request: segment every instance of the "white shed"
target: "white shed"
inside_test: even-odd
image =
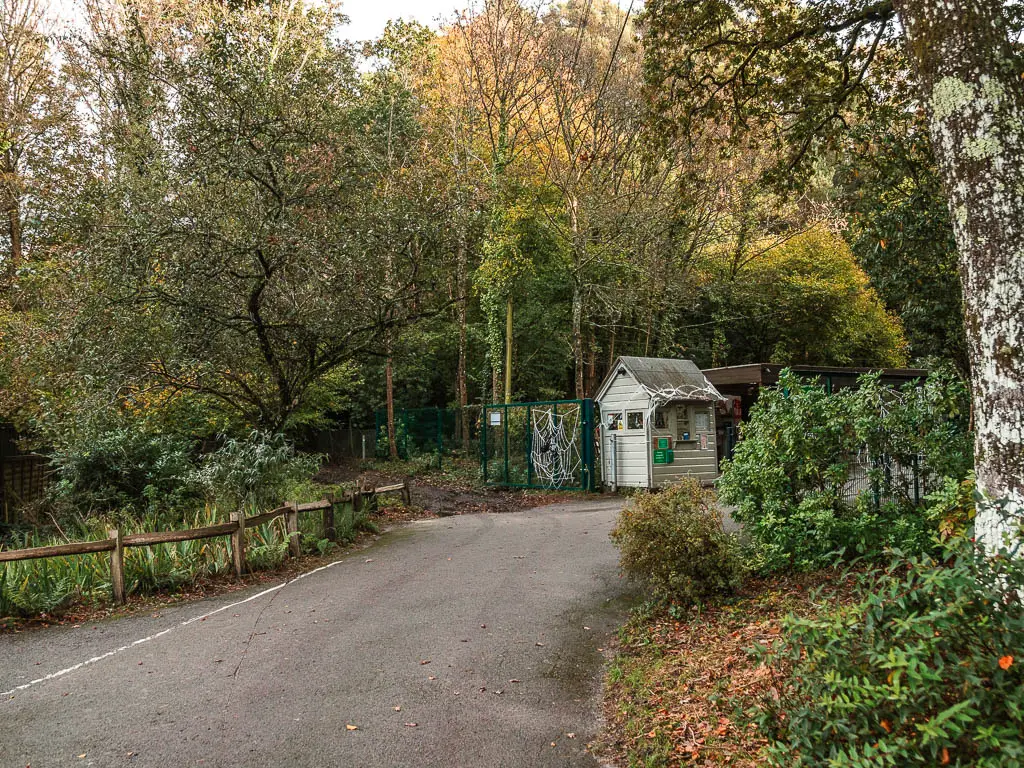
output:
[[[602,477],[605,485],[613,489],[621,486],[656,489],[686,475],[710,481],[718,475],[715,418],[715,403],[724,398],[691,360],[687,360],[622,356],[617,359],[595,397],[600,408]]]

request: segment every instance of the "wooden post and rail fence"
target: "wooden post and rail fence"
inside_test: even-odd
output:
[[[109,529],[108,539],[40,547],[0,551],[0,563],[24,560],[106,552],[110,552],[110,571],[113,596],[116,603],[124,603],[126,599],[124,571],[124,550],[129,547],[137,547],[229,536],[234,572],[239,579],[246,571],[245,531],[283,516],[290,555],[297,558],[301,553],[300,534],[298,524],[298,513],[321,511],[325,538],[336,541],[335,504],[351,504],[354,514],[360,512],[366,504],[376,509],[378,495],[400,493],[405,504],[411,504],[409,481],[405,479],[402,483],[374,488],[365,488],[361,485],[354,491],[338,496],[331,495],[319,501],[300,504],[288,502],[283,506],[261,514],[247,517],[242,513],[231,513],[229,522],[194,529],[139,533],[123,535],[119,529]]]

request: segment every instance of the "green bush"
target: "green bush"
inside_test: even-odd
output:
[[[697,480],[687,479],[657,493],[636,495],[624,508],[610,536],[621,552],[620,563],[624,572],[649,584],[661,598],[685,605],[700,604],[733,591],[740,581],[740,569],[733,537],[724,532],[714,494],[701,488]]]
[[[117,510],[125,510],[135,515],[173,510],[185,505],[193,504],[201,497],[198,486],[192,479],[193,463],[191,445],[183,438],[172,435],[148,433],[136,424],[92,431],[86,430],[60,443],[50,456],[57,477],[50,494],[60,507],[69,506],[83,514],[103,514]]]
[[[205,456],[195,478],[204,489],[210,503],[222,509],[240,509],[245,506],[266,510],[284,501],[285,492],[312,475],[319,469],[321,456],[298,455],[282,434],[270,434],[254,430],[244,439],[224,438],[218,450]]]
[[[858,576],[855,601],[828,610],[816,618],[787,618],[780,641],[774,648],[756,647],[753,654],[771,670],[776,685],[752,715],[767,739],[770,764],[781,766],[879,767],[883,766],[942,765],[990,768],[1024,765],[1024,605],[1020,597],[1024,582],[1024,559],[1007,557],[985,558],[969,543],[959,538],[946,553],[947,561],[898,554],[891,567]]]
[[[750,538],[753,567],[765,572],[788,569],[809,570],[831,564],[840,551],[848,557],[881,555],[890,546],[916,552],[930,551],[937,524],[922,509],[931,500],[914,496],[915,486],[906,475],[874,467],[859,482],[872,488],[854,497],[851,482],[870,459],[885,456],[898,466],[919,469],[917,496],[926,485],[943,486],[946,477],[959,484],[972,467],[972,438],[966,427],[968,410],[965,386],[952,374],[939,370],[920,385],[895,391],[880,385],[877,374],[860,376],[858,387],[830,393],[818,384],[808,384],[786,369],[781,375],[778,387],[764,389],[744,426],[732,460],[724,463],[718,487],[723,500],[737,506],[734,515]]]

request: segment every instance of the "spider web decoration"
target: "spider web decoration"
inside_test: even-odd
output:
[[[567,485],[577,485],[582,467],[579,430],[580,408],[576,408],[565,413],[555,413],[554,408],[536,409],[532,411],[532,426],[531,457],[532,471],[538,483],[549,488],[556,488]]]
[[[685,385],[679,387],[656,390],[641,384],[640,390],[649,397],[648,418],[652,418],[656,409],[671,402],[686,401],[701,401],[710,402],[727,400],[711,383],[707,380],[705,386]]]

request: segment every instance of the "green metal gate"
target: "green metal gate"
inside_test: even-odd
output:
[[[591,490],[595,487],[594,404],[592,399],[524,403],[494,404],[483,406],[480,437],[482,474],[485,484],[529,488],[554,488],[568,490]]]

